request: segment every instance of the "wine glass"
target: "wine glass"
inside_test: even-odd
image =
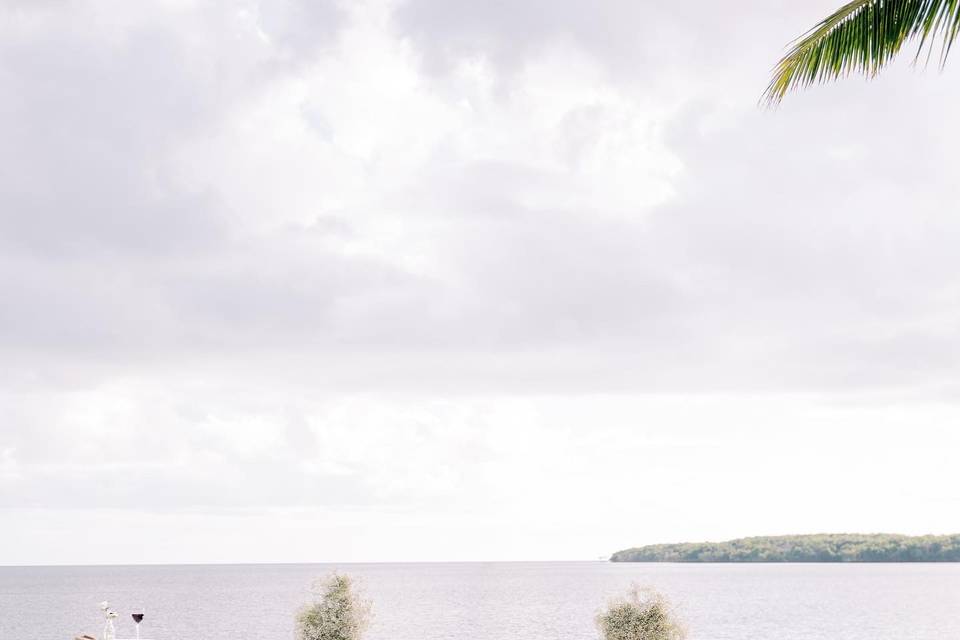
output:
[[[131,616],[136,625],[136,639],[140,640],[140,625],[144,617],[145,613],[143,607],[139,607],[133,609]]]

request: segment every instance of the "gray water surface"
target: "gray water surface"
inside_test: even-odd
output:
[[[146,608],[142,637],[157,640],[291,640],[295,610],[308,599],[310,582],[334,569],[359,577],[376,614],[367,640],[429,640],[466,639],[515,640],[596,639],[593,617],[606,600],[635,584],[655,587],[669,597],[688,627],[690,640],[960,640],[960,565],[950,564],[614,564],[602,562],[541,562],[533,563],[449,563],[306,565],[220,565],[84,567],[0,567],[0,640],[70,640],[82,631],[100,637],[103,626],[97,604],[106,598],[123,615],[117,620],[118,637],[130,639],[135,631],[128,612],[137,605]]]

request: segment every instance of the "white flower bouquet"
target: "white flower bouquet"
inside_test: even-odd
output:
[[[105,620],[105,625],[103,635],[103,640],[114,640],[115,636],[115,629],[112,621],[117,618],[118,614],[112,609],[111,609],[108,601],[102,601],[100,604],[100,608],[103,613]]]

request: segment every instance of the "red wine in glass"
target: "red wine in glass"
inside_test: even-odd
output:
[[[136,625],[136,636],[137,640],[141,639],[140,638],[140,625],[144,617],[144,612],[142,608],[138,609],[135,609],[132,614],[132,618]]]

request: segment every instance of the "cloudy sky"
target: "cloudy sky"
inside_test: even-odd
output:
[[[827,531],[950,532],[960,530],[960,294],[959,67],[920,72],[903,63],[870,84],[857,79],[791,97],[775,112],[757,107],[769,70],[788,42],[838,4],[838,0],[729,2],[386,0],[0,0],[0,564],[136,562],[591,559],[640,543]]]

